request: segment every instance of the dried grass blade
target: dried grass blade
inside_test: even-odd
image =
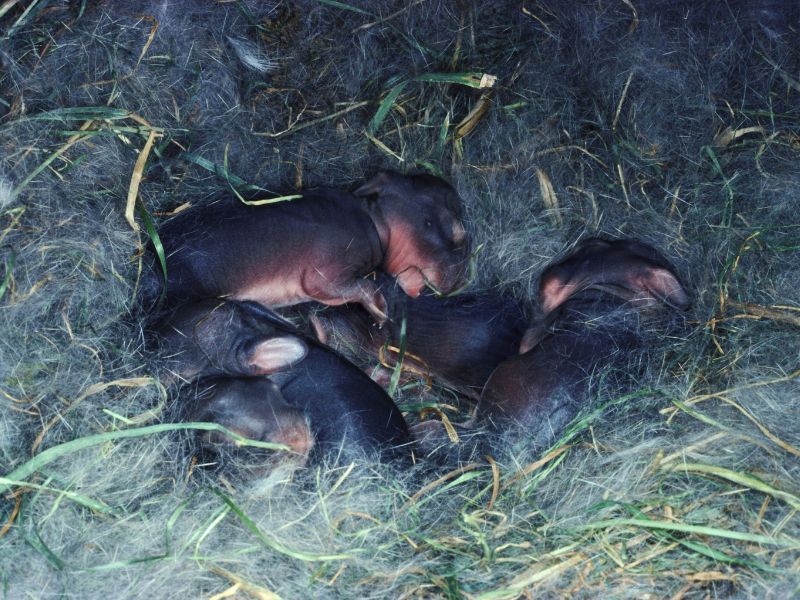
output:
[[[281,596],[265,588],[249,582],[239,575],[215,565],[210,564],[206,564],[205,567],[209,572],[227,579],[239,587],[243,591],[259,600],[281,600]]]
[[[22,502],[23,495],[24,495],[22,491],[19,490],[12,495],[14,499],[14,505],[9,515],[7,520],[0,529],[0,539],[2,539],[11,529],[19,514]]]
[[[757,126],[752,127],[733,129],[727,127],[717,134],[712,141],[712,145],[721,148],[726,147],[740,138],[746,135],[754,133],[759,133],[766,136],[766,131],[763,127]]]
[[[739,303],[731,300],[726,304],[731,308],[744,311],[748,315],[793,325],[800,326],[800,316],[785,313],[778,308],[784,308],[784,310],[797,310],[797,308],[791,307],[781,307],[773,306],[769,307],[751,303]]]
[[[475,462],[460,467],[425,485],[417,492],[401,507],[401,511],[406,509],[424,495],[437,487],[453,478],[483,466],[483,464]]]
[[[365,131],[364,134],[366,138],[370,141],[380,150],[386,154],[392,157],[401,163],[404,162],[403,157],[391,149],[382,142],[372,135]]]
[[[283,131],[275,132],[253,132],[253,135],[263,137],[278,138],[333,119],[370,104],[370,101],[361,101],[355,103],[348,107],[334,112],[326,116],[310,120],[300,124],[296,124]]]
[[[488,112],[491,106],[494,95],[494,89],[483,93],[477,101],[475,105],[465,117],[456,125],[455,138],[459,139],[464,137],[471,133],[478,124]]]
[[[514,579],[505,587],[488,592],[483,593],[476,596],[477,600],[514,600],[520,597],[524,590],[535,583],[545,580],[558,574],[565,570],[572,568],[585,561],[586,557],[581,554],[576,554],[565,561],[543,568],[537,565],[525,571]]]
[[[638,27],[639,21],[638,13],[631,0],[622,0],[623,4],[625,4],[631,11],[631,24],[628,31],[628,34],[633,34]]]
[[[524,469],[513,476],[507,481],[504,484],[502,489],[504,490],[517,481],[529,475],[543,466],[555,459],[574,446],[574,444],[565,444],[549,452],[541,458],[525,467]]]
[[[150,32],[144,45],[142,49],[134,69],[138,68],[145,56],[154,39],[156,33],[159,27],[159,22],[155,17],[146,15],[141,18],[146,21],[150,21],[152,23]]]
[[[259,206],[273,204],[300,199],[304,196],[301,194],[293,194],[257,200],[247,200],[237,193],[236,195],[243,204],[254,206]]]
[[[429,406],[422,409],[419,414],[420,420],[421,421],[430,413],[436,414],[439,418],[446,432],[451,443],[455,444],[461,442],[457,432],[446,414],[438,407]]]
[[[736,402],[724,397],[718,398],[723,402],[733,407],[741,413],[757,427],[761,433],[771,441],[786,451],[796,456],[800,456],[800,450],[777,437],[753,415],[745,408]]]
[[[3,278],[2,283],[0,283],[0,299],[1,301],[10,283],[12,273],[15,266],[16,260],[16,252],[11,248],[9,259],[5,262],[5,272]]]
[[[492,472],[493,481],[492,490],[492,494],[487,505],[487,510],[491,510],[498,497],[500,490],[500,469],[493,457],[487,455],[485,458],[490,465]]]
[[[150,377],[141,377],[137,378],[120,379],[109,382],[97,383],[90,386],[73,401],[69,405],[66,409],[62,410],[46,423],[35,439],[31,449],[31,453],[35,454],[46,434],[52,427],[68,413],[75,409],[86,398],[101,392],[111,387],[142,387],[153,384],[160,390],[162,397],[166,397],[166,391],[161,383],[155,379]]]
[[[144,168],[156,138],[161,135],[151,128],[144,146],[136,160],[130,182],[127,198],[125,213],[125,217],[133,231],[138,232],[140,229],[134,218],[134,210],[140,184],[143,177]]]
[[[634,75],[634,71],[631,71],[624,85],[621,96],[616,108],[611,128],[612,132],[616,131],[617,126],[620,114],[631,83]],[[635,14],[635,8],[634,10],[634,16]]]
[[[746,390],[788,382],[800,377],[800,368],[785,376],[751,383],[736,387],[727,388],[718,392],[693,396],[684,403],[672,400],[679,407],[694,405],[702,401],[727,395]],[[671,414],[677,412],[678,409],[674,407],[668,407],[660,410],[660,414]]]
[[[550,178],[542,169],[536,167],[535,171],[538,179],[543,202],[549,211],[554,224],[558,226],[563,226],[563,221],[559,209],[559,202]]]

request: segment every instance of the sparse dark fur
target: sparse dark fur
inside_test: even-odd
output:
[[[517,435],[539,448],[546,448],[601,389],[606,393],[623,394],[643,376],[648,356],[654,356],[659,348],[663,348],[663,336],[676,336],[680,329],[668,314],[645,315],[640,309],[608,293],[590,290],[570,298],[549,318],[543,338],[531,351],[505,360],[492,374],[483,392],[476,416],[477,420],[498,430],[513,428]]]
[[[377,282],[387,300],[390,320],[380,329],[366,312],[358,306],[347,306],[319,311],[316,316],[332,343],[344,344],[368,353],[375,359],[382,351],[389,365],[395,364],[402,341],[405,351],[404,364],[413,368],[413,373],[431,378],[434,382],[443,383],[463,393],[477,398],[489,375],[501,361],[516,353],[528,322],[523,310],[513,298],[495,292],[465,293],[450,297],[439,298],[428,292],[414,299],[410,298],[395,287],[395,283],[385,277],[380,277]],[[405,319],[405,337],[401,334]]]
[[[461,220],[462,206],[457,194],[447,183],[428,175],[406,176],[391,172],[380,172],[351,193],[333,189],[304,190],[301,198],[265,205],[247,205],[231,197],[181,213],[163,224],[158,233],[166,261],[166,290],[161,290],[162,270],[154,265],[145,276],[143,306],[155,308],[163,293],[168,307],[194,299],[222,297],[256,301],[273,308],[315,300],[329,305],[358,302],[379,321],[385,320],[386,301],[372,282],[362,277],[380,268],[393,275],[408,294],[417,295],[428,280],[444,291],[451,291],[463,283],[469,246]]]
[[[167,376],[182,379],[200,379],[211,376],[225,378],[225,386],[249,386],[229,396],[225,408],[225,415],[233,412],[231,404],[240,404],[242,412],[253,413],[256,421],[261,419],[250,407],[255,401],[252,394],[261,393],[257,385],[231,383],[231,378],[247,378],[267,375],[288,405],[300,410],[306,415],[315,438],[315,456],[335,453],[346,458],[384,450],[385,454],[410,455],[410,442],[405,421],[390,397],[362,371],[332,350],[305,336],[281,318],[257,303],[210,300],[188,304],[176,310],[162,326],[162,353],[168,360]],[[269,422],[251,429],[270,429]]]
[[[644,373],[646,355],[664,347],[658,337],[676,335],[682,312],[689,308],[689,296],[666,258],[653,247],[633,239],[614,240],[588,239],[583,241],[568,255],[545,269],[540,278],[539,297],[544,316],[527,331],[518,355],[500,364],[490,377],[481,395],[475,419],[497,429],[512,427],[537,447],[544,448],[560,434],[572,418],[602,389],[623,393]]]

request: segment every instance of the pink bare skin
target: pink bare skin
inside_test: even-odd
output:
[[[167,305],[173,305],[193,299],[221,297],[255,301],[272,308],[313,301],[329,305],[359,303],[381,324],[387,319],[385,299],[373,282],[362,277],[380,268],[398,277],[403,290],[417,296],[427,281],[446,293],[464,283],[469,249],[461,217],[461,202],[453,188],[440,179],[425,175],[408,176],[382,171],[351,193],[330,189],[308,190],[301,199],[254,207],[229,199],[182,213],[162,225],[159,234],[167,255]],[[154,304],[161,290],[154,270],[145,285],[145,304]]]
[[[525,333],[520,344],[520,353],[524,353],[535,347],[547,333],[549,316],[572,297],[586,290],[599,290],[633,304],[642,311],[657,310],[664,305],[685,311],[689,305],[689,298],[668,261],[654,248],[637,240],[627,239],[609,241],[595,238],[582,241],[571,254],[561,261],[548,267],[541,276],[538,296],[543,315],[542,319],[532,324]]]
[[[303,411],[288,404],[275,384],[264,378],[217,378],[203,381],[199,394],[189,402],[186,411],[186,420],[214,422],[248,439],[286,445],[289,449],[290,456],[283,454],[276,457],[281,460],[288,460],[302,466],[306,462],[315,442],[307,419]],[[201,435],[202,441],[210,448],[235,446],[235,440],[221,433],[212,431]]]
[[[689,298],[674,273],[670,264],[653,247],[631,239],[609,241],[596,238],[584,240],[565,260],[549,267],[543,274],[540,281],[539,301],[546,316],[572,296],[586,289],[599,289],[643,306],[654,306],[660,302],[682,310],[688,308]]]
[[[193,380],[197,377],[234,376],[248,377],[272,374],[292,368],[306,357],[309,348],[303,340],[263,318],[259,318],[244,311],[236,312],[232,311],[230,304],[219,300],[209,299],[182,306],[166,318],[156,333],[163,364],[162,384],[171,385]]]

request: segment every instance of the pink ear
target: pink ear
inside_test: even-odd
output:
[[[318,341],[322,343],[327,345],[328,339],[328,335],[326,330],[323,324],[321,319],[316,315],[311,315],[310,319],[309,319],[314,333]]]
[[[249,364],[253,369],[253,375],[268,375],[289,368],[305,358],[308,351],[306,344],[298,338],[293,336],[271,338],[257,344],[249,358]]]
[[[566,301],[571,295],[580,290],[576,284],[566,283],[559,276],[547,275],[542,278],[539,291],[539,302],[545,314],[549,313]]]
[[[688,295],[681,285],[674,274],[664,268],[648,268],[639,281],[640,286],[647,291],[658,300],[681,310],[686,310],[690,303]]]
[[[519,348],[519,354],[523,354],[529,351],[538,345],[541,340],[545,337],[547,330],[544,325],[538,324],[540,325],[533,325],[526,330],[521,340]]]

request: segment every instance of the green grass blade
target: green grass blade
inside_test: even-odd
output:
[[[733,531],[713,527],[683,524],[669,521],[660,521],[641,519],[623,518],[625,519],[612,519],[593,522],[577,528],[577,531],[599,529],[604,529],[612,527],[622,527],[626,526],[696,534],[698,535],[716,537],[765,545],[796,549],[800,548],[800,542],[792,540],[780,540],[764,535]]]
[[[496,77],[482,72],[465,72],[461,73],[428,73],[415,77],[413,81],[448,84],[456,84],[474,88],[490,88],[494,86],[496,82]]]
[[[196,154],[189,152],[181,152],[180,157],[218,176],[236,187],[240,189],[256,191],[267,191],[260,187],[249,183],[243,179],[228,171],[222,166]]]
[[[69,148],[78,142],[84,141],[89,138],[82,137],[80,138],[75,138],[75,141],[69,141],[52,153],[17,185],[10,193],[10,200],[16,198],[23,189],[37,176],[43,171]]]
[[[65,562],[52,551],[42,538],[37,527],[34,530],[35,537],[24,534],[25,541],[44,557],[46,561],[52,565],[57,570],[64,570],[65,566]]]
[[[129,110],[104,106],[85,106],[83,107],[68,107],[55,109],[20,118],[7,124],[5,127],[21,122],[32,121],[63,121],[78,120],[82,121],[97,120],[119,120],[127,118],[131,115]]]
[[[31,18],[36,16],[40,10],[46,7],[49,2],[46,0],[33,0],[8,30],[5,35],[1,39],[10,39],[16,32],[20,28]],[[16,3],[12,2],[10,3],[3,3],[11,7]],[[4,12],[7,10],[4,6]]]
[[[800,510],[800,498],[787,492],[777,489],[763,481],[751,475],[716,466],[696,463],[682,463],[674,466],[671,470],[677,472],[696,473],[715,476],[725,479],[734,483],[769,495],[782,500],[788,504],[795,510]]]
[[[5,480],[23,481],[29,476],[48,464],[60,458],[87,448],[103,444],[110,441],[140,437],[161,433],[182,430],[194,430],[217,431],[233,439],[240,445],[276,450],[290,450],[286,445],[277,444],[247,439],[215,423],[188,422],[152,425],[139,428],[114,431],[82,437],[49,448],[41,452],[12,471],[3,476]],[[3,493],[15,485],[0,483],[0,493]]]
[[[524,572],[505,587],[480,594],[475,598],[478,600],[514,600],[520,597],[526,589],[535,583],[539,582],[554,576],[566,569],[574,567],[587,560],[581,554],[577,554],[563,561],[535,571],[529,574]]]
[[[429,161],[417,159],[415,162],[416,165],[424,169],[433,175],[442,178],[444,177],[444,173],[441,168],[434,164]]]
[[[121,560],[90,567],[70,567],[70,570],[80,572],[92,572],[105,571],[125,568],[133,565],[157,561],[168,558],[168,554],[160,554],[151,556]]]
[[[446,114],[440,127],[439,134],[432,156],[437,162],[441,161],[443,156],[448,136],[450,123],[451,114],[449,110]]]
[[[719,562],[744,566],[768,572],[783,572],[781,570],[764,563],[733,557],[723,552],[706,545],[667,534],[665,534],[664,538],[676,542],[693,551]]]
[[[381,102],[377,111],[367,126],[367,132],[372,136],[378,130],[400,94],[407,84],[407,82],[403,82],[390,89],[389,91]]]
[[[196,491],[179,503],[167,520],[164,533],[165,537],[165,542],[166,554],[170,554],[172,550],[172,540],[174,527],[178,520],[198,493],[198,491]]]
[[[478,470],[475,470],[464,473],[455,479],[437,488],[418,500],[413,505],[414,509],[418,509],[446,491],[484,475],[482,471]]]
[[[163,285],[161,294],[159,300],[159,304],[164,300],[167,290],[167,267],[165,250],[152,220],[151,216],[144,206],[141,200],[137,200],[137,209],[144,225],[145,231],[150,239],[157,256],[162,271],[163,279]]]
[[[653,389],[645,388],[618,397],[608,401],[600,405],[595,409],[579,417],[568,426],[560,439],[547,450],[549,452],[571,441],[584,431],[588,429],[591,424],[610,407],[625,403],[653,394]]]
[[[677,543],[698,554],[719,562],[739,565],[753,568],[768,572],[781,572],[781,570],[764,563],[752,560],[736,558],[705,544],[692,541],[683,537],[673,535],[666,531],[661,531],[655,530],[653,533],[660,539],[666,540]],[[629,503],[622,503],[623,507],[633,514],[637,519],[650,520],[644,512]]]
[[[730,428],[715,420],[692,407],[676,399],[670,400],[681,410],[687,414],[704,423],[724,431],[730,431]]]
[[[336,0],[316,0],[321,4],[327,5],[333,7],[365,15],[372,16],[372,14],[364,10]]]
[[[0,485],[6,485],[10,487],[25,487],[38,490],[55,493],[67,498],[80,505],[100,513],[107,514],[112,513],[113,509],[103,502],[77,493],[48,486],[36,484],[24,481],[8,479],[4,477],[0,477]]]
[[[346,560],[352,558],[353,553],[330,554],[315,554],[292,549],[263,532],[252,519],[249,518],[233,501],[230,497],[218,490],[213,491],[221,498],[247,529],[251,531],[265,546],[287,556],[307,562],[322,562]]]

